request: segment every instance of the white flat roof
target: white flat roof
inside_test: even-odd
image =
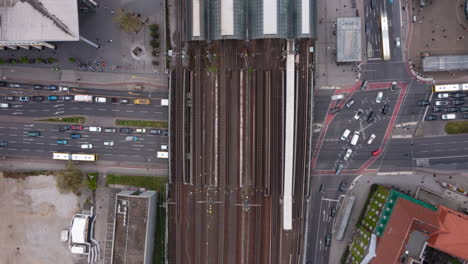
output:
[[[0,0],[0,41],[79,41],[79,28],[77,0],[46,0],[24,1],[12,1]]]
[[[277,34],[278,30],[277,11],[277,4],[278,6],[277,0],[263,0],[263,34],[267,35],[270,34]]]
[[[78,216],[74,216],[71,231],[71,242],[74,243],[87,243],[86,238],[87,222],[87,218],[80,217]]]
[[[221,0],[221,35],[234,35],[234,4],[233,0]]]
[[[344,18],[337,18],[337,62],[358,62],[362,61],[361,31],[361,22],[360,17],[348,17]]]
[[[301,11],[302,12],[301,17],[301,33],[304,34],[309,34],[310,32],[310,0],[302,0],[301,3],[302,4]]]
[[[195,37],[200,37],[201,32],[200,27],[201,29],[200,22],[200,0],[192,0],[192,36]]]

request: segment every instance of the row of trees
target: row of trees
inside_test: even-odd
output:
[[[47,58],[35,58],[21,57],[17,59],[12,58],[8,59],[6,59],[0,58],[0,64],[19,64],[17,63],[24,64],[50,64],[58,61],[57,60],[57,59],[51,57]]]
[[[155,24],[151,24],[150,26],[149,24],[150,37],[151,35],[150,45],[152,48],[152,53],[151,53],[153,57],[159,57],[160,47],[160,42],[159,25]],[[157,66],[160,63],[156,60],[153,60],[153,65]]]

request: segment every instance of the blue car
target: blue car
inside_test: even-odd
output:
[[[49,96],[46,98],[50,101],[57,101],[58,99],[58,97],[56,96]]]
[[[81,138],[81,134],[77,133],[73,134],[70,134],[70,138],[75,139],[77,139]]]
[[[53,91],[58,90],[58,87],[54,85],[49,85],[48,88],[48,90],[55,90]]]
[[[7,147],[8,146],[8,142],[6,141],[0,141],[0,147]]]
[[[68,140],[64,139],[59,139],[55,142],[58,144],[63,145],[68,144]]]

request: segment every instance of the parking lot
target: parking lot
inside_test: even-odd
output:
[[[430,100],[422,100],[418,101],[418,104],[427,104],[425,107],[427,108],[425,118],[424,116],[425,121],[446,120],[464,119],[468,119],[468,105],[465,105],[465,99],[466,93],[462,92],[453,92],[449,93],[432,93]]]
[[[336,113],[328,128],[326,136],[321,147],[315,169],[324,170],[336,169],[340,164],[344,164],[344,169],[358,169],[367,161],[372,157],[372,152],[379,150],[384,137],[396,103],[401,90],[398,88],[394,91],[390,91],[389,87],[384,89],[375,89],[355,92],[350,98],[345,98],[346,102],[353,100],[356,102],[350,107],[344,106],[340,112]],[[355,131],[359,132],[359,138],[355,146],[350,144]],[[340,138],[346,129],[350,129],[350,134],[345,141]],[[380,103],[375,102],[378,92],[382,92],[382,99]],[[387,114],[382,114],[383,105],[388,105],[389,108]],[[348,149],[353,150],[351,154],[345,162],[344,158]],[[357,120],[355,117],[357,110],[362,110],[362,115]],[[375,139],[368,145],[369,137],[375,133]],[[370,122],[367,121],[368,117],[371,112],[374,120]]]
[[[161,127],[134,128],[116,125],[116,119],[167,121],[168,107],[160,103],[168,96],[162,92],[136,94],[131,92],[67,87],[68,91],[63,91],[63,87],[57,87],[51,88],[47,86],[34,89],[34,84],[10,84],[2,88],[0,98],[0,106],[6,106],[0,109],[0,143],[0,156],[18,158],[27,156],[52,160],[53,152],[97,154],[99,160],[144,163],[166,163],[167,159],[157,158],[157,152],[163,150],[168,143],[168,130]],[[85,124],[67,123],[74,126],[64,129],[66,122],[41,122],[37,120],[56,118],[63,118],[71,116],[84,116],[86,120]],[[91,100],[89,101],[76,101],[78,97]]]

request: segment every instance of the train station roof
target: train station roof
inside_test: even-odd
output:
[[[78,5],[76,0],[48,0],[22,1],[0,0],[0,41],[79,41]]]
[[[468,55],[453,55],[449,56],[432,56],[424,57],[422,60],[423,71],[426,72],[449,71],[464,70],[468,70]]]
[[[361,28],[361,22],[360,17],[347,17],[345,18],[337,18],[337,26],[336,30],[337,38],[337,54],[336,58],[337,62],[361,62],[362,60]]]

